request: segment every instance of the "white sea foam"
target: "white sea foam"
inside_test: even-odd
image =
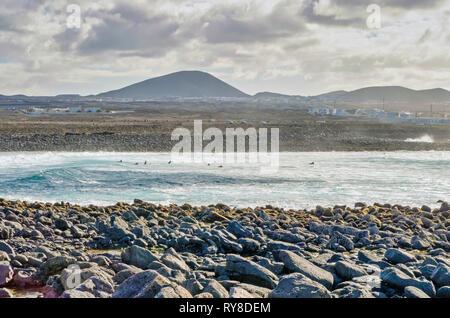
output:
[[[110,205],[120,201],[131,202],[136,198],[159,203],[188,203],[196,205],[206,205],[221,202],[238,207],[259,206],[269,204],[287,208],[309,208],[318,205],[353,204],[358,201],[388,203],[437,206],[436,200],[449,200],[450,186],[450,152],[367,152],[351,153],[339,152],[317,153],[281,153],[280,158],[280,168],[277,174],[261,176],[259,165],[241,164],[225,165],[221,169],[217,165],[197,164],[168,164],[171,154],[153,153],[0,153],[0,198],[54,202],[63,201],[84,204]]]
[[[418,138],[408,138],[404,141],[407,142],[424,143],[434,143],[434,138],[432,136],[426,135],[424,135]]]

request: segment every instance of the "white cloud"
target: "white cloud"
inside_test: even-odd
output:
[[[120,87],[133,82],[175,71],[199,69],[213,74],[249,93],[266,90],[292,94],[310,95],[337,89],[352,89],[372,85],[401,85],[415,88],[450,87],[450,75],[448,51],[450,33],[448,24],[450,0],[431,0],[426,7],[420,0],[379,0],[382,10],[382,29],[371,30],[364,24],[368,14],[365,9],[371,1],[361,0],[237,0],[228,1],[212,0],[139,0],[131,2],[126,0],[76,1],[81,7],[82,29],[66,29],[67,5],[72,1],[56,0],[2,0],[0,4],[0,94],[49,94],[72,93],[91,94]]]

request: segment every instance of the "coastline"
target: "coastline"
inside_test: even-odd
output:
[[[127,135],[104,133],[88,134],[45,135],[17,136],[0,135],[0,152],[41,152],[45,151],[60,152],[158,152],[170,152],[177,141],[172,141],[170,135],[151,135],[137,134]],[[409,142],[398,140],[375,138],[346,137],[328,140],[317,137],[300,136],[296,137],[280,134],[280,152],[359,152],[370,151],[375,152],[390,151],[450,151],[450,142]],[[204,142],[204,147],[209,143]]]
[[[171,133],[178,128],[186,128],[193,132],[194,120],[202,120],[203,132],[209,128],[217,128],[225,134],[227,128],[279,129],[279,148],[280,152],[345,151],[398,151],[402,150],[417,151],[435,150],[440,151],[450,151],[450,126],[442,125],[417,125],[406,123],[389,123],[354,117],[344,118],[329,116],[316,116],[308,114],[304,109],[279,110],[275,109],[251,109],[223,106],[216,110],[208,108],[178,104],[172,107],[150,104],[140,107],[132,105],[125,106],[121,105],[120,109],[135,112],[119,114],[27,115],[0,109],[0,152],[21,151],[102,151],[131,152],[170,152],[177,141],[171,141]],[[429,140],[434,142],[405,142],[408,140]]]
[[[0,200],[0,293],[11,295],[37,289],[39,297],[119,297],[123,298],[140,297],[223,297],[227,298],[270,297],[330,298],[351,297],[369,298],[378,297],[449,297],[449,244],[450,208],[446,202],[436,209],[385,204],[368,205],[356,202],[355,207],[337,206],[327,208],[319,206],[311,210],[286,210],[271,206],[242,209],[231,208],[221,203],[209,206],[195,207],[188,205],[157,205],[138,200],[132,204],[120,203],[105,207],[72,205],[64,202],[52,204]],[[68,286],[74,265],[79,266],[80,280],[76,286]]]

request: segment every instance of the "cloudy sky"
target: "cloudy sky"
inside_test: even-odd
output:
[[[341,89],[349,90],[376,85],[401,85],[416,89],[441,87],[450,90],[450,0],[176,0],[0,0],[0,94],[53,95],[67,93],[94,94],[118,88],[149,78],[181,70],[200,70],[209,72],[251,95],[262,90],[289,94],[310,95]],[[80,26],[77,22],[78,8],[80,9]]]

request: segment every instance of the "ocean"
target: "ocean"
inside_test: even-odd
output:
[[[171,159],[170,153],[101,153],[25,152],[21,153],[0,153],[0,197],[5,199],[54,203],[62,201],[78,204],[112,205],[118,202],[131,202],[136,198],[155,203],[167,204],[172,203],[180,204],[203,205],[222,203],[240,208],[270,205],[286,208],[312,208],[317,206],[351,205],[360,201],[372,204],[376,202],[417,206],[426,205],[438,207],[437,200],[450,200],[450,152],[333,152],[281,153],[279,161],[280,165],[278,172],[273,174],[262,174],[259,164],[225,164],[220,168],[218,164],[194,163],[168,163]]]

